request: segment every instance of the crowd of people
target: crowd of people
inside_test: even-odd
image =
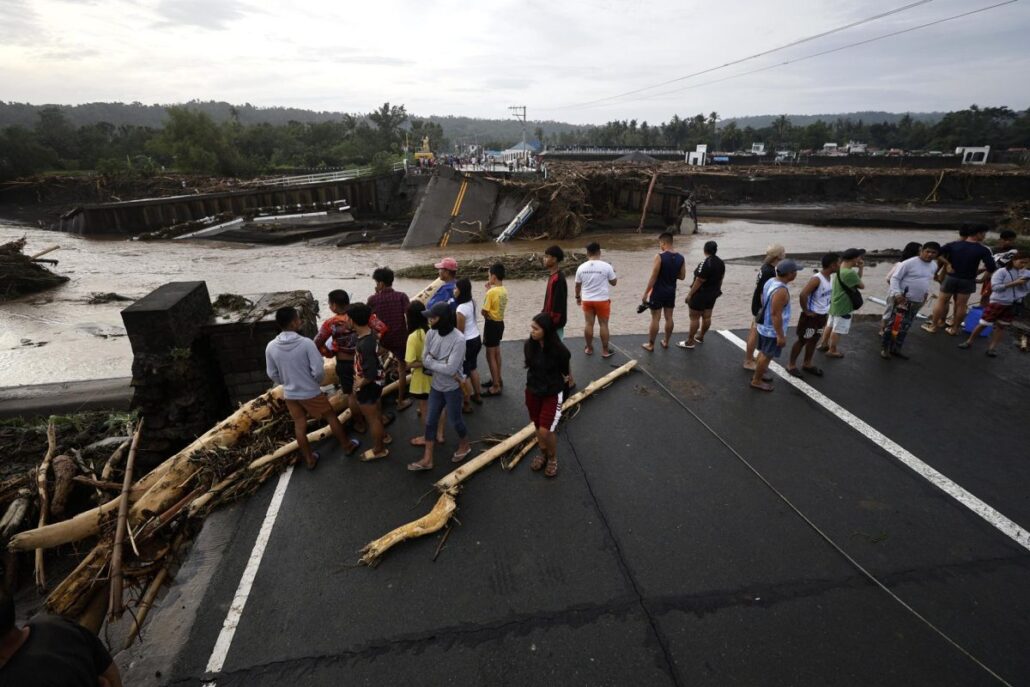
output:
[[[412,472],[433,470],[435,449],[445,442],[447,425],[459,439],[450,461],[458,464],[472,452],[464,418],[486,399],[505,393],[501,348],[508,300],[503,263],[492,265],[480,307],[472,280],[458,277],[458,263],[448,256],[435,265],[441,286],[423,303],[393,289],[394,273],[384,266],[373,273],[374,293],[364,302],[352,303],[346,291],[334,290],[328,296],[332,316],[322,323],[314,342],[299,335],[300,317],[295,309],[285,307],[275,315],[283,332],[267,346],[266,355],[270,379],[282,385],[305,464],[313,468],[320,458],[305,439],[308,417],[325,419],[346,455],[357,453],[362,442],[351,434],[367,432],[370,445],[360,456],[367,461],[388,457],[393,439],[386,429],[397,415],[383,410],[381,399],[391,367],[397,391],[396,412],[417,403],[424,430],[407,443],[422,450],[421,458],[407,465]],[[956,337],[962,331],[971,295],[980,288],[982,312],[959,348],[970,349],[985,328],[993,327],[986,350],[992,358],[1030,289],[1030,254],[1014,249],[1015,234],[1003,232],[994,254],[983,243],[986,231],[964,227],[960,239],[942,246],[935,242],[909,244],[885,281],[886,298],[877,341],[883,359],[908,359],[904,344],[915,318],[932,298],[933,283],[940,283],[940,295],[923,329],[932,334],[943,328]],[[864,249],[854,248],[822,255],[819,268],[805,280],[795,298],[791,291],[802,267],[779,245],[769,246],[758,272],[751,303],[751,324],[741,365],[751,373],[750,387],[767,392],[774,390],[770,365],[787,349],[787,334],[796,308],[795,340],[788,351],[786,371],[794,377],[825,375],[815,360],[818,351],[828,359],[844,358],[855,311],[863,306],[863,293],[875,288],[864,281]],[[562,266],[565,252],[555,244],[544,251],[543,265],[547,272],[540,311],[530,322],[522,354],[526,377],[523,401],[537,430],[540,450],[530,467],[552,478],[558,473],[555,433],[565,399],[575,385],[564,335],[569,321],[569,287]],[[620,283],[614,267],[602,258],[601,246],[595,241],[586,246],[587,260],[575,270],[574,300],[583,317],[584,354],[592,357],[598,340],[601,358],[611,357],[612,290]],[[652,314],[645,350],[668,349],[674,335],[678,283],[687,279],[686,258],[675,251],[673,234],[663,232],[637,312]],[[704,343],[727,271],[715,240],[704,243],[704,259],[695,267],[685,299],[690,324],[678,347],[689,351]],[[351,409],[351,428],[342,426],[322,389],[324,358],[335,359],[337,382]],[[479,359],[484,350],[490,378],[484,381],[479,372]]]

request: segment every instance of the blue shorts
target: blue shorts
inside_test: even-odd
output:
[[[775,337],[769,337],[759,334],[758,337],[758,350],[773,359],[778,358],[782,352],[782,347],[777,345],[777,341]]]

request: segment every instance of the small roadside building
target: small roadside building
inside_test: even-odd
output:
[[[542,146],[539,141],[531,140],[533,141],[520,142],[500,153],[500,158],[503,163],[514,162],[520,159],[527,160],[539,154],[542,150]]]

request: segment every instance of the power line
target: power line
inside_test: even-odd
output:
[[[1007,0],[999,3],[947,17],[838,47],[818,52],[729,76],[697,84],[690,85],[641,97],[640,100],[652,99],[730,80],[777,68],[882,40],[984,12],[1017,2],[1019,0]]]
[[[716,71],[777,52],[821,38],[914,8],[935,1],[933,0],[919,0],[903,6],[816,34],[799,39],[781,46],[777,47],[706,69],[659,83],[595,100],[555,107],[547,109],[556,110],[583,107],[621,98]]]

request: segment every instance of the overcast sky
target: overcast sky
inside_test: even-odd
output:
[[[625,98],[588,106],[575,105],[652,85],[744,57],[901,6],[914,0],[724,0],[720,2],[689,0],[485,0],[351,1],[137,0],[0,0],[0,100],[39,103],[125,102],[172,103],[197,99],[363,113],[386,101],[405,104],[412,113],[506,118],[508,105],[527,104],[530,119],[555,119],[580,123],[630,117],[653,122],[715,110],[722,117],[772,113],[810,114],[862,110],[919,111],[958,109],[972,104],[1030,107],[1030,0],[1024,0],[961,20],[720,83],[705,83],[989,5],[1001,0],[934,0],[907,11],[732,67]]]

